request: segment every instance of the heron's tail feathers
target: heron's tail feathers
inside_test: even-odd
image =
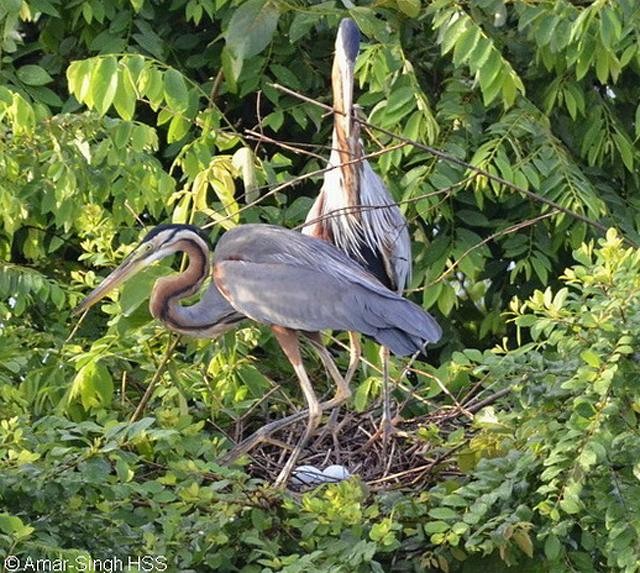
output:
[[[437,342],[442,337],[442,329],[433,317],[419,306],[405,299],[398,298],[394,303],[382,305],[376,309],[370,309],[369,320],[377,326],[372,336],[377,341],[391,350],[395,355],[402,356],[409,355],[419,351],[423,351],[427,344]]]

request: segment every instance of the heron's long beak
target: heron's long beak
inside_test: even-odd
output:
[[[342,127],[347,140],[351,137],[352,125],[354,74],[355,61],[359,50],[360,34],[356,25],[351,19],[344,19],[340,24],[335,46],[336,50],[333,64],[332,79],[334,102],[335,109],[343,114],[342,117],[337,118],[336,127]]]
[[[142,257],[137,248],[114,270],[86,297],[80,303],[73,311],[73,314],[79,314],[88,309],[129,278],[150,264],[147,257]]]

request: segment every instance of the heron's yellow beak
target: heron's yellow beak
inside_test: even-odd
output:
[[[345,115],[338,120],[337,125],[341,124],[347,138],[351,138],[352,122],[354,75],[354,67],[359,48],[360,36],[359,31],[355,23],[349,19],[343,19],[339,27],[335,46],[336,50],[333,63],[332,78],[334,101],[334,108]]]
[[[80,314],[98,302],[110,292],[123,283],[129,278],[147,266],[151,261],[147,258],[149,254],[148,244],[144,244],[134,251],[114,270],[86,297],[82,300],[78,306],[73,310],[73,314]]]
[[[334,62],[333,77],[332,81],[334,90],[334,108],[343,115],[337,119],[336,125],[342,128],[347,139],[351,136],[352,113],[353,107],[353,63],[344,59],[339,51]]]

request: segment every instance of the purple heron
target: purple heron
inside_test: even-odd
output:
[[[309,409],[284,420],[301,419],[308,412],[307,427],[276,481],[280,485],[285,482],[303,448],[319,424],[324,409],[336,407],[350,396],[348,384],[339,372],[330,354],[320,342],[317,332],[327,329],[358,332],[371,337],[399,356],[413,354],[441,337],[441,329],[434,319],[423,309],[387,288],[371,274],[331,244],[281,227],[259,224],[240,225],[225,233],[216,244],[213,266],[209,244],[203,232],[194,226],[170,224],[157,226],[146,235],[137,248],[80,303],[75,312],[83,312],[134,274],[158,260],[178,252],[186,253],[190,262],[182,273],[158,279],[153,287],[149,303],[151,314],[171,330],[192,336],[212,338],[234,327],[243,320],[249,319],[269,326],[293,367]],[[337,388],[336,396],[320,404],[303,364],[299,346],[299,334],[308,337]],[[179,301],[196,293],[209,275],[212,282],[199,301],[190,306],[182,306]],[[271,432],[279,426],[281,420],[268,426]]]

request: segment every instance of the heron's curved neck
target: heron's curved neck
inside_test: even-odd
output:
[[[154,285],[150,301],[150,310],[153,317],[161,320],[171,326],[175,322],[178,327],[180,323],[177,311],[179,307],[179,301],[197,292],[210,271],[210,251],[204,240],[194,234],[194,237],[185,237],[176,242],[172,250],[176,252],[182,252],[188,255],[188,267],[178,275],[160,278]]]

